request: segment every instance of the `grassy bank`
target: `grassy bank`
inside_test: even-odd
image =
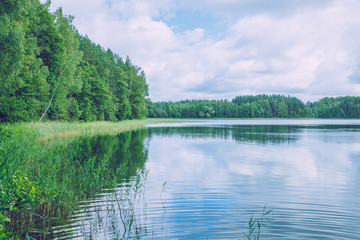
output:
[[[2,135],[5,136],[1,142],[0,149],[0,187],[1,191],[0,202],[0,237],[8,238],[12,233],[23,234],[35,231],[30,228],[38,228],[36,232],[44,231],[40,238],[46,238],[46,231],[54,222],[63,220],[75,209],[78,202],[92,197],[103,188],[111,187],[117,181],[123,178],[127,170],[125,166],[110,167],[110,156],[98,155],[84,157],[78,150],[78,146],[73,144],[73,140],[81,136],[108,134],[114,134],[144,128],[146,124],[172,122],[174,120],[160,119],[150,119],[146,120],[136,120],[117,122],[68,123],[64,122],[20,123],[7,127],[3,127]],[[142,141],[141,139],[136,139],[135,144]],[[1,231],[1,227],[6,228]]]
[[[75,122],[71,123],[67,122],[41,122],[25,123],[15,124],[13,127],[19,131],[27,135],[35,135],[38,141],[45,141],[59,139],[63,139],[69,137],[73,137],[83,135],[110,134],[118,134],[118,133],[141,128],[148,124],[160,123],[175,122],[179,120],[171,119],[145,119],[143,120],[127,120],[119,122],[111,122],[103,121],[83,123],[79,122]]]

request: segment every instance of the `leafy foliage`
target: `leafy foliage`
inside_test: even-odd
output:
[[[349,97],[345,97],[329,98],[327,97],[313,103],[309,103],[312,110],[313,117],[326,118],[360,118],[360,97],[353,97],[347,96]]]
[[[10,126],[10,124],[4,125],[5,124],[0,124],[0,147],[2,143],[2,142],[8,139],[13,135],[15,135],[17,131],[12,129]]]
[[[299,99],[292,97],[287,97],[279,95],[258,95],[256,96],[240,96],[236,97],[230,102],[226,100],[188,100],[177,102],[161,102],[148,104],[149,117],[156,117],[160,118],[164,117],[177,118],[280,118],[289,117],[293,118],[298,117],[309,117],[310,111],[306,105]]]
[[[15,211],[19,209],[26,209],[30,205],[35,205],[43,203],[41,199],[43,190],[39,187],[37,182],[30,181],[28,176],[20,171],[18,171],[13,177],[12,175],[10,182],[5,186],[1,186],[2,190],[1,189],[0,204],[0,210]]]
[[[86,36],[81,36],[72,23],[74,17],[64,15],[60,7],[54,14],[49,12],[50,1],[42,5],[39,0],[5,0],[0,2],[0,118],[0,122],[10,122],[44,120],[66,120],[71,121],[82,120],[86,121],[101,120],[108,120],[113,121],[146,117],[145,99],[147,92],[146,78],[144,72],[138,67],[133,65],[128,57],[125,62],[110,50],[104,50],[101,46],[94,43]]]
[[[350,97],[324,98],[316,102],[304,104],[300,99],[294,97],[278,95],[258,95],[254,96],[237,96],[230,102],[226,100],[188,100],[176,102],[158,102],[154,103],[147,101],[148,117],[161,118],[307,118],[311,117],[322,118],[360,118],[360,97]]]

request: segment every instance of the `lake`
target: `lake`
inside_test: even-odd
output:
[[[264,209],[273,211],[267,215],[270,221],[263,221],[261,228],[261,239],[360,239],[360,120],[212,120],[168,124],[153,125],[148,128],[112,136],[81,137],[76,140],[80,153],[88,154],[107,155],[111,157],[111,167],[116,168],[127,166],[128,170],[123,181],[113,189],[105,189],[94,199],[81,203],[72,217],[63,224],[53,228],[53,238],[98,239],[128,238],[143,239],[245,239],[244,233],[248,233],[248,223],[251,218],[260,220]]]

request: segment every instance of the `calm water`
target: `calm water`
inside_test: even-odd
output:
[[[121,217],[130,229],[126,230],[125,237],[140,239],[245,239],[243,232],[247,232],[248,222],[252,215],[256,218],[260,217],[265,205],[267,210],[273,210],[271,221],[262,227],[262,239],[360,239],[360,121],[280,120],[232,120],[155,125],[143,130],[107,137],[82,138],[78,140],[79,149],[91,149],[94,154],[111,154],[114,168],[125,162],[130,168],[128,178],[114,191],[105,189],[98,197],[82,204],[66,225],[54,227],[54,233],[57,238],[104,239],[121,238],[124,234],[124,228]]]

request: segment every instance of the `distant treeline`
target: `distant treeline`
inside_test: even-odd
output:
[[[130,58],[124,60],[110,50],[106,50],[93,42],[86,36],[81,36],[72,23],[73,17],[64,15],[61,8],[54,13],[49,12],[50,1],[42,5],[39,0],[0,0],[0,122],[32,121],[41,119],[74,121],[79,120],[87,121],[104,120],[116,121],[126,119],[144,118],[147,114],[145,98],[148,94],[148,89],[144,72],[139,67],[132,65]]]
[[[257,95],[255,96],[236,96],[232,101],[222,100],[187,100],[175,102],[164,102],[148,103],[148,117],[159,118],[360,118],[360,97],[345,97],[329,98],[327,97],[313,103],[304,103],[298,98],[280,95]]]

